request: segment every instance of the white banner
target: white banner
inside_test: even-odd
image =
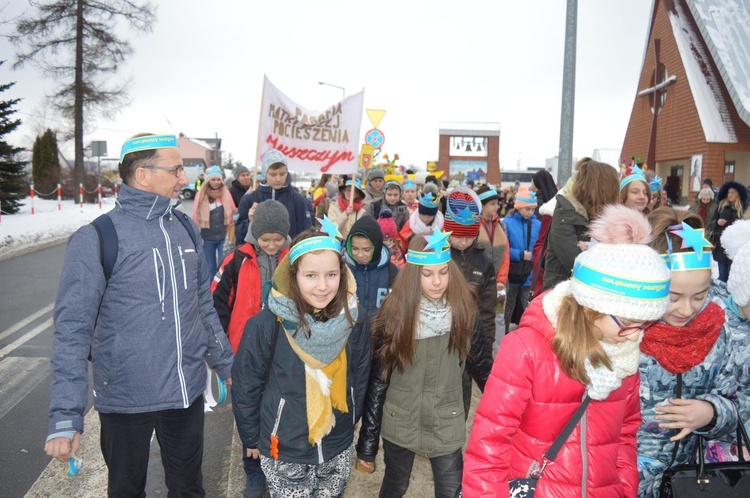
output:
[[[313,111],[296,104],[277,88],[265,77],[259,129],[259,144],[256,164],[260,164],[260,157],[271,148],[281,151],[286,156],[289,170],[301,172],[343,174],[356,172],[358,164],[359,137],[363,108],[364,90],[348,97],[323,111]]]

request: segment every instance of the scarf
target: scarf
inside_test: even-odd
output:
[[[418,340],[441,336],[450,332],[452,315],[450,305],[442,298],[436,302],[433,302],[424,296],[421,296],[419,315],[416,340]]]
[[[444,215],[438,210],[433,221],[429,226],[424,223],[419,216],[419,212],[415,211],[410,218],[410,227],[414,235],[418,235],[422,236],[427,235],[431,235],[436,227],[442,230],[444,222]]]
[[[214,201],[224,207],[224,225],[227,226],[231,224],[233,220],[233,212],[235,208],[230,192],[223,186],[218,190],[211,189],[207,181],[201,188],[198,199],[194,202],[193,211],[193,218],[200,228],[210,228],[210,202]]]
[[[704,222],[704,225],[708,224],[707,223],[706,217],[707,213],[707,204],[706,204],[701,201],[701,202],[698,213],[700,217]]]
[[[622,385],[622,380],[638,372],[640,337],[638,341],[627,341],[617,344],[612,344],[600,341],[600,345],[611,361],[612,370],[603,365],[594,367],[587,358],[584,363],[584,367],[591,382],[585,387],[589,395],[593,400],[603,400]],[[558,285],[544,296],[542,304],[546,316],[552,325],[557,323],[557,312],[564,297],[571,294],[570,281],[564,281]]]
[[[339,208],[343,212],[341,213],[345,212],[349,205],[342,195],[339,195],[337,200]],[[363,201],[353,201],[352,206],[355,212],[360,210],[363,205]]]
[[[283,324],[287,338],[294,352],[305,364],[306,401],[308,429],[308,440],[312,446],[320,443],[323,437],[330,433],[335,424],[334,408],[342,413],[348,413],[347,398],[347,359],[345,346],[352,329],[348,322],[343,309],[339,315],[325,322],[317,321],[309,314],[304,314],[309,326],[309,338],[302,328],[294,337],[290,332],[296,330],[299,317],[293,301],[273,288],[268,297],[268,307]],[[350,296],[347,305],[353,318],[357,319],[357,301],[355,296]]]
[[[643,353],[656,359],[659,364],[668,371],[674,374],[684,373],[702,362],[711,350],[717,340],[725,321],[724,310],[717,304],[711,301],[693,320],[683,327],[679,327],[660,322],[649,328],[641,344],[640,348]]]

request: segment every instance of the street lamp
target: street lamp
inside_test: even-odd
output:
[[[332,84],[325,82],[320,81],[319,84],[320,85],[324,85],[329,86],[340,89],[342,92],[343,97],[345,100],[346,96],[346,92],[345,87],[340,86]]]

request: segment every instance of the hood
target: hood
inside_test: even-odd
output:
[[[157,218],[168,214],[182,202],[178,199],[173,199],[139,189],[131,187],[123,182],[120,187],[117,203],[125,212],[149,220]]]
[[[568,201],[572,206],[577,213],[587,220],[589,219],[588,214],[583,206],[572,193],[568,194],[558,194],[562,197]]]
[[[345,249],[346,255],[352,259],[351,252],[351,237],[355,235],[363,236],[367,238],[372,242],[374,247],[373,254],[373,258],[370,263],[377,260],[382,253],[383,245],[383,236],[379,225],[373,216],[365,215],[360,218],[353,224],[351,228],[345,244]]]
[[[748,192],[745,186],[738,182],[732,181],[728,181],[722,185],[716,197],[719,203],[727,197],[729,188],[733,188],[738,191],[743,208],[747,207],[748,199]]]
[[[557,202],[557,196],[554,197],[542,205],[539,209],[539,214],[543,216],[553,216],[554,212]]]

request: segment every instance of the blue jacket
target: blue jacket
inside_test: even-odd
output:
[[[300,233],[312,227],[312,222],[310,210],[305,200],[291,184],[288,180],[286,185],[279,189],[273,189],[266,184],[259,185],[256,190],[245,194],[242,198],[238,207],[238,217],[235,232],[237,241],[244,241],[249,227],[248,214],[254,203],[272,199],[279,201],[286,207],[289,214],[290,229],[288,235],[293,239]]]
[[[356,280],[358,301],[368,314],[371,319],[379,308],[387,295],[398,273],[398,268],[391,262],[389,249],[383,245],[383,237],[378,222],[371,216],[364,216],[354,223],[347,238],[344,257],[347,264],[350,268]],[[351,237],[356,235],[368,238],[373,244],[373,254],[371,262],[367,264],[357,263],[351,255]]]
[[[95,228],[89,224],[76,231],[69,240],[55,306],[49,436],[69,434],[74,431],[83,432],[83,418],[89,395],[88,358],[90,352],[93,371],[93,396],[95,409],[104,413],[138,413],[187,408],[204,392],[206,380],[206,362],[225,379],[230,377],[233,355],[214,308],[208,271],[201,247],[196,248],[190,234],[172,212],[177,204],[168,198],[123,185],[116,206],[110,213],[119,241],[117,258],[110,280],[106,283],[100,258],[100,245]],[[190,222],[197,240],[198,226]]]
[[[525,250],[531,252],[537,240],[541,226],[540,220],[533,216],[526,221],[519,212],[514,212],[513,214],[504,218],[507,236],[509,243],[509,253],[511,262],[523,261],[523,253]],[[531,240],[527,242],[528,228],[528,223],[531,223]],[[530,286],[532,277],[531,272],[523,286]]]

